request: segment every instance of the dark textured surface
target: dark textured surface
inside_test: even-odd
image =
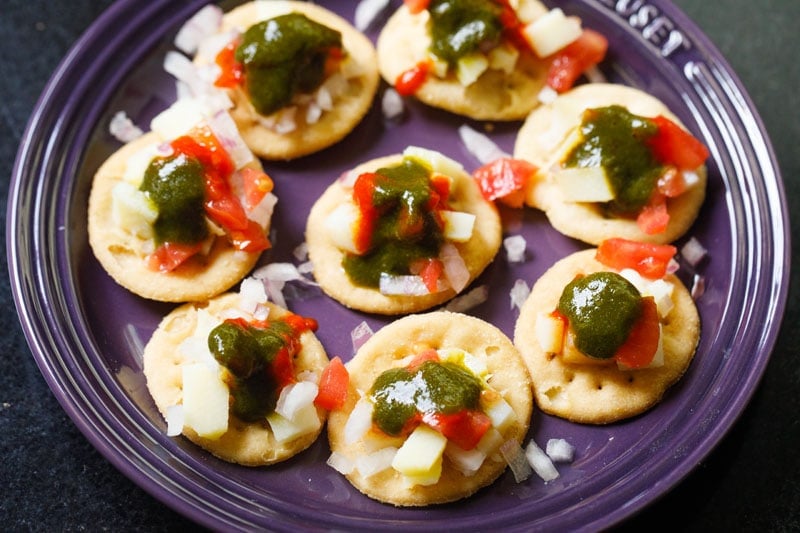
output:
[[[0,478],[3,488],[0,511],[3,530],[172,530],[192,525],[159,503],[114,469],[83,437],[57,403],[34,362],[20,330],[7,281],[0,286],[3,305],[0,321],[3,330],[0,378]],[[797,274],[793,272],[786,316],[769,367],[750,405],[718,448],[676,489],[622,527],[633,530],[660,525],[681,530],[799,530],[800,524],[800,426],[796,397],[800,391],[800,369],[794,360],[800,338],[800,302]],[[800,156],[794,145],[800,137],[798,120],[800,73],[793,56],[800,43],[795,26],[800,18],[800,3],[795,0],[766,0],[755,4],[745,0],[679,0],[675,1],[699,25],[723,53],[746,87],[765,123],[780,162],[791,214],[800,209]],[[3,134],[0,143],[0,202],[5,205],[14,157],[30,113],[51,72],[86,27],[111,3],[106,0],[76,0],[66,3],[37,0],[4,0],[0,9],[0,32],[6,44],[0,48],[0,118]],[[799,236],[797,216],[792,221],[793,235]]]

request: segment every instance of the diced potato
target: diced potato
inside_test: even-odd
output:
[[[411,487],[419,485],[424,486],[432,485],[437,483],[441,475],[443,462],[443,458],[441,454],[428,472],[417,475],[404,475],[403,479],[405,487]]]
[[[440,360],[462,365],[473,374],[480,378],[484,378],[488,373],[488,368],[484,360],[470,353],[460,349],[454,348],[439,350],[438,353]]]
[[[341,204],[328,215],[325,226],[334,244],[341,249],[353,253],[359,253],[355,243],[355,228],[359,218],[359,213],[357,208],[352,202],[346,202]]]
[[[672,283],[662,279],[658,279],[649,283],[646,292],[648,295],[653,297],[657,306],[660,318],[664,318],[670,313],[674,306],[672,298],[674,287]]]
[[[392,462],[392,467],[397,471],[410,478],[419,479],[434,475],[436,470],[441,468],[441,458],[448,440],[440,433],[421,423],[411,434],[399,449]]]
[[[537,0],[513,0],[516,5],[512,4],[516,12],[517,17],[523,24],[529,24],[547,13],[547,8]]]
[[[306,434],[314,432],[319,428],[321,423],[314,404],[311,404],[303,408],[299,409],[291,420],[289,420],[274,412],[271,413],[266,417],[275,438],[278,443],[284,443]]]
[[[403,156],[414,159],[434,172],[438,172],[447,176],[454,176],[465,171],[463,166],[458,162],[436,151],[415,146],[409,146],[403,151]]]
[[[587,356],[575,346],[575,336],[570,330],[566,335],[561,354],[562,360],[566,363],[586,365],[591,365],[604,366],[612,364],[615,362],[614,358],[603,359],[594,357]]]
[[[615,196],[605,172],[601,167],[578,167],[576,168],[562,168],[554,173],[554,181],[567,202],[607,202],[613,200]]]
[[[489,67],[489,59],[482,53],[478,52],[463,57],[459,59],[456,65],[456,76],[460,84],[466,87],[475,82]]]
[[[157,145],[150,145],[138,151],[129,157],[126,163],[124,172],[122,178],[123,181],[130,184],[138,189],[142,182],[146,171],[152,161],[159,151]]]
[[[178,100],[165,110],[152,119],[151,124],[151,130],[158,134],[163,140],[170,140],[184,135],[194,127],[205,120],[204,112],[204,108],[198,100],[190,98],[185,98]]]
[[[488,54],[489,67],[496,70],[500,70],[510,74],[514,69],[519,56],[519,52],[516,47],[505,42],[504,43],[490,50]]]
[[[490,404],[482,405],[484,413],[491,419],[492,425],[494,428],[501,432],[505,431],[508,427],[516,421],[516,415],[512,407],[503,398],[498,396],[496,400]]]
[[[183,364],[182,371],[182,381],[184,424],[194,430],[201,438],[216,439],[226,432],[228,428],[229,394],[228,387],[221,378],[219,372],[213,370],[207,365],[201,363]]]
[[[579,38],[582,32],[580,19],[573,17],[566,17],[561,8],[555,8],[525,26],[523,34],[539,57],[544,58],[549,56],[570,44]]]
[[[440,78],[445,78],[447,75],[449,69],[449,65],[447,61],[434,54],[429,52],[428,56],[431,62],[431,72],[436,76]]]
[[[154,203],[149,199],[145,193],[129,183],[123,181],[116,184],[112,190],[112,219],[115,225],[128,232],[143,239],[150,239],[153,235],[153,225],[158,215],[158,211]]]
[[[465,242],[469,240],[472,235],[476,217],[470,213],[454,211],[446,211],[442,210],[441,214],[444,221],[444,228],[443,233],[445,238],[454,242]]]
[[[560,353],[562,350],[564,331],[564,322],[555,317],[551,313],[539,312],[536,317],[535,330],[536,337],[543,351],[547,353]]]

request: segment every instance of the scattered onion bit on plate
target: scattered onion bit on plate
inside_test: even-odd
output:
[[[513,311],[514,308],[520,309],[530,294],[530,289],[525,280],[521,279],[517,279],[509,294],[510,296],[510,307]]]
[[[465,312],[487,301],[489,294],[489,290],[487,285],[479,285],[466,293],[452,299],[445,307],[446,310],[452,312]]]

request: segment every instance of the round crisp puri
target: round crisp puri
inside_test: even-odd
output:
[[[315,278],[325,293],[349,308],[385,315],[403,314],[425,310],[445,302],[457,295],[452,288],[437,292],[418,296],[406,295],[385,295],[375,288],[359,286],[352,282],[342,266],[345,252],[335,245],[326,226],[327,216],[341,204],[352,200],[352,187],[344,185],[340,179],[329,186],[311,208],[306,227],[306,239],[309,257],[313,265]],[[467,242],[454,244],[463,259],[470,274],[468,285],[490,264],[499,250],[502,240],[502,226],[496,207],[485,200],[473,179],[465,172],[454,176],[449,204],[452,210],[473,213],[476,217],[472,236]],[[402,161],[403,155],[392,155],[366,162],[353,169],[348,175],[357,175],[397,164]]]
[[[509,339],[499,330],[490,324],[471,316],[443,311],[401,318],[378,331],[359,350],[347,366],[350,377],[350,386],[346,405],[340,410],[331,411],[328,422],[328,435],[332,451],[354,459],[373,450],[368,450],[362,439],[348,445],[345,436],[345,424],[359,397],[358,391],[368,392],[377,377],[385,370],[405,365],[404,359],[417,354],[424,349],[461,349],[485,361],[490,377],[488,381],[492,388],[503,396],[515,413],[517,419],[503,434],[504,439],[521,443],[528,429],[532,412],[532,401],[529,377],[518,352]],[[346,477],[360,491],[374,499],[399,506],[420,506],[449,502],[463,498],[490,484],[501,475],[507,465],[501,458],[489,456],[474,475],[467,477],[453,467],[445,455],[441,477],[437,483],[429,486],[406,486],[402,475],[391,468],[365,478],[356,469]]]
[[[357,30],[347,21],[323,7],[308,2],[274,0],[249,2],[224,14],[220,34],[236,29],[242,32],[251,26],[277,16],[294,12],[302,13],[314,21],[341,32],[343,47],[347,55],[344,68],[356,75],[347,79],[346,88],[334,101],[332,109],[322,113],[316,123],[306,123],[305,114],[298,112],[295,117],[296,129],[290,132],[282,133],[264,125],[266,118],[255,111],[244,89],[240,87],[227,91],[235,107],[229,112],[238,126],[241,136],[252,151],[264,159],[273,160],[288,160],[313,153],[335,144],[346,136],[361,120],[370,108],[377,89],[379,79],[375,49],[370,40]],[[215,58],[198,56],[195,61],[199,64],[213,64]]]
[[[705,196],[706,182],[706,169],[704,165],[695,170],[700,180],[680,196],[667,199],[667,207],[670,217],[666,231],[656,234],[645,234],[638,226],[635,219],[606,217],[598,204],[567,202],[553,180],[549,170],[557,166],[569,148],[570,135],[580,124],[583,110],[614,105],[624,106],[633,114],[648,117],[663,115],[682,126],[677,117],[658,99],[637,89],[615,84],[592,83],[580,86],[558,97],[551,103],[540,107],[531,113],[519,131],[514,150],[515,157],[529,161],[540,169],[535,178],[529,182],[526,193],[526,203],[545,212],[550,222],[556,230],[568,236],[596,245],[608,238],[619,237],[642,242],[661,243],[673,242],[685,233],[696,219]]]
[[[414,97],[428,105],[479,120],[521,120],[539,104],[538,95],[546,83],[549,63],[538,58],[531,51],[521,51],[515,69],[509,73],[489,68],[473,83],[468,86],[462,85],[451,71],[444,79],[431,73],[415,92]],[[378,68],[382,77],[392,87],[400,75],[427,60],[431,39],[428,29],[429,14],[427,10],[412,15],[406,6],[402,5],[389,19],[380,34],[377,42]],[[538,2],[528,1],[543,14],[548,10]]]
[[[194,333],[198,320],[198,309],[204,309],[222,323],[222,315],[239,306],[239,294],[227,293],[203,303],[184,304],[173,311],[164,318],[145,347],[143,358],[144,372],[148,389],[162,415],[166,417],[167,409],[182,402],[182,365],[187,359],[180,349],[180,344]],[[325,421],[326,411],[317,408],[321,423],[318,430],[281,444],[277,444],[266,420],[262,423],[245,423],[231,414],[229,420],[229,428],[220,438],[213,440],[201,437],[188,427],[183,427],[183,436],[223,460],[249,466],[268,465],[285,460],[308,448],[317,438]],[[319,374],[328,362],[325,350],[314,334],[306,330],[300,337],[302,347],[294,362],[296,372],[313,371]],[[286,315],[289,311],[268,303],[270,317],[275,318]]]
[[[89,241],[94,254],[102,266],[117,283],[134,293],[145,298],[161,301],[172,302],[203,301],[228,289],[242,279],[255,265],[261,254],[238,251],[226,238],[216,238],[212,248],[207,255],[198,254],[167,274],[148,268],[143,249],[145,241],[125,231],[114,223],[112,213],[112,189],[122,181],[128,159],[133,155],[149,146],[161,143],[163,139],[151,132],[123,146],[104,162],[95,175],[89,199],[88,212],[88,227]],[[260,163],[255,159],[245,166],[261,169]]]
[[[522,307],[515,327],[514,342],[520,351],[530,372],[536,404],[543,411],[578,423],[606,424],[640,414],[658,403],[667,389],[683,375],[693,358],[700,335],[700,323],[698,313],[690,294],[676,276],[669,275],[664,279],[674,285],[673,298],[674,307],[666,317],[661,319],[664,356],[664,366],[634,370],[620,370],[616,364],[602,365],[564,363],[561,356],[542,351],[535,332],[537,313],[549,313],[556,309],[564,287],[578,275],[611,270],[594,259],[596,250],[592,249],[575,253],[557,262],[535,283],[528,298]]]

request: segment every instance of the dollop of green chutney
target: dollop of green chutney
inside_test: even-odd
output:
[[[608,205],[610,212],[620,214],[631,214],[637,212],[648,203],[657,185],[657,181],[662,172],[662,166],[654,157],[646,141],[657,132],[657,127],[653,121],[633,114],[624,107],[617,105],[585,110],[580,127],[582,139],[567,156],[563,162],[565,167],[603,167],[615,197]]]
[[[373,421],[384,433],[394,436],[400,435],[406,423],[418,413],[432,413],[455,414],[464,409],[478,409],[482,383],[476,376],[461,366],[450,362],[426,361],[414,371],[403,368],[390,369],[379,375],[369,392],[369,398],[374,403]]]
[[[599,272],[577,278],[567,285],[562,293],[558,305],[558,311],[567,317],[576,337],[575,342],[577,348],[588,356],[603,359],[612,358],[617,350],[627,339],[633,326],[641,315],[641,295],[634,285],[616,272]]]
[[[153,226],[156,244],[167,242],[189,244],[200,242],[208,236],[208,230],[205,218],[204,202],[205,196],[205,169],[200,161],[184,154],[179,153],[172,156],[153,159],[146,170],[140,188],[156,205],[158,214]]]
[[[233,384],[229,383],[230,392],[233,399],[231,412],[240,419],[246,422],[261,420],[268,414],[274,410],[280,390],[280,385],[271,371],[271,366],[279,352],[287,346],[287,339],[292,333],[291,325],[279,320],[272,320],[266,329],[247,326],[234,322],[226,321],[214,328],[208,336],[208,346],[211,353],[220,364],[227,368],[233,378]]]
[[[348,253],[344,255],[342,265],[353,284],[375,288],[379,287],[381,274],[409,275],[409,265],[416,260],[437,257],[445,237],[433,213],[428,207],[431,197],[430,171],[412,158],[405,158],[399,165],[378,169],[371,203],[381,215],[376,219],[368,253],[360,255]],[[417,228],[413,233],[407,228]]]
[[[268,115],[289,104],[296,93],[309,93],[317,89],[324,80],[326,62],[331,49],[342,49],[342,40],[340,32],[312,20],[300,13],[289,13],[256,24],[247,29],[235,53],[235,60],[244,66],[246,88],[254,108],[262,115]]]
[[[503,27],[500,17],[503,9],[496,2],[484,0],[432,0],[428,8],[431,18],[431,35],[432,39],[431,50],[435,55],[444,60],[451,66],[455,66],[459,59],[487,47],[496,46],[502,37]]]

